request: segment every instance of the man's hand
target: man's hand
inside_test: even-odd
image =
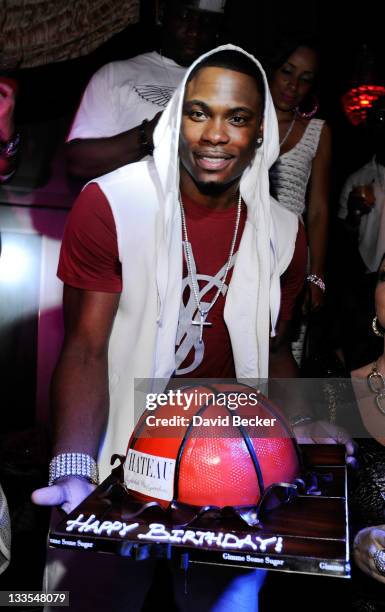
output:
[[[365,528],[358,532],[354,540],[353,547],[354,560],[360,569],[369,576],[382,583],[385,584],[385,573],[381,573],[376,566],[372,555],[377,551],[384,549],[385,553],[385,525],[380,525],[378,526]]]
[[[33,502],[38,505],[58,506],[68,514],[81,503],[84,499],[90,495],[95,488],[95,486],[83,478],[71,476],[58,480],[57,483],[51,486],[38,489],[33,492],[31,497]]]
[[[144,130],[148,146],[143,146],[142,128],[140,124],[124,132],[110,137],[90,138],[76,138],[66,143],[67,168],[70,174],[80,179],[91,179],[112,171],[124,165],[138,161],[147,155],[153,144],[153,132],[163,111],[159,111],[154,117],[145,124]]]
[[[13,117],[15,104],[15,94],[13,88],[8,84],[0,80],[0,142],[7,142],[12,139],[14,132],[14,121]]]
[[[148,139],[151,144],[153,144],[153,133],[158,122],[161,116],[163,111],[159,111],[152,119],[148,121],[146,128],[146,132]]]
[[[354,456],[355,452],[355,444],[346,431],[342,428],[328,422],[320,420],[308,423],[304,423],[293,426],[294,434],[298,443],[301,444],[344,444],[346,449],[346,463],[352,467],[356,466],[356,460]]]

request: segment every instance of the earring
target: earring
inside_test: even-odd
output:
[[[262,145],[263,141],[263,137],[258,137],[256,143],[257,141],[257,146],[260,147]]]
[[[299,109],[298,105],[295,109],[295,113],[300,117],[304,119],[309,119],[313,117],[317,112],[319,108],[319,103],[317,98],[313,93],[313,100],[314,104],[312,109],[308,112],[303,112]]]
[[[378,318],[376,315],[373,319],[372,324],[372,329],[375,335],[380,337],[384,337],[385,333],[384,331],[380,331],[380,330],[378,327]]]

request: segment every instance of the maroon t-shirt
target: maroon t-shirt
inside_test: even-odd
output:
[[[220,376],[226,378],[236,377],[230,338],[223,316],[225,294],[221,293],[206,317],[206,322],[210,322],[212,326],[204,326],[203,342],[196,344],[199,336],[199,327],[192,325],[191,320],[199,320],[185,258],[184,256],[183,279],[183,291],[176,351],[177,364],[180,353],[185,354],[190,346],[188,353],[176,372],[177,376],[205,378]],[[228,260],[236,222],[237,210],[237,203],[224,210],[211,209],[196,203],[183,193],[183,201],[189,240],[196,266],[201,301],[208,306],[214,298],[221,283],[224,269]],[[234,251],[237,252],[247,216],[246,206],[242,203],[240,219]],[[233,265],[227,274],[225,290],[227,290],[232,274]],[[182,319],[184,322],[182,330],[183,337],[179,339]],[[195,340],[195,346],[191,346]]]
[[[61,249],[58,271],[59,278],[65,283],[76,288],[92,291],[120,293],[122,289],[122,280],[114,218],[107,199],[96,183],[91,183],[79,195],[68,218]],[[198,280],[201,293],[227,262],[234,230],[237,209],[236,204],[225,210],[212,210],[195,203],[184,194],[183,198],[189,238],[198,274],[212,278]],[[188,306],[194,307],[195,301],[191,295],[186,263],[184,261],[183,286],[183,309],[186,316],[185,334],[179,325],[179,336],[176,351],[177,357],[184,350],[186,357],[179,366],[179,370],[190,370],[194,362],[201,361],[193,370],[183,373],[187,377],[231,377],[235,375],[230,339],[223,317],[224,295],[220,296],[206,319],[213,325],[204,327],[203,338],[205,347],[199,347],[199,352],[204,348],[203,359],[197,358],[196,351],[188,346],[192,344],[187,322]],[[303,285],[306,261],[306,239],[302,224],[300,224],[294,256],[290,265],[281,279],[282,292],[280,318],[290,320],[295,301]],[[235,251],[237,251],[246,219],[246,208],[243,203]],[[214,286],[201,298],[205,302],[210,303],[217,290],[219,281],[217,276]],[[229,271],[226,284],[230,282],[232,270]]]

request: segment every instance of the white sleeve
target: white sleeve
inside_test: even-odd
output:
[[[112,64],[107,64],[97,71],[92,77],[85,90],[79,107],[77,111],[67,138],[67,142],[76,139],[96,138],[107,137],[117,134],[120,130],[115,119],[116,115],[114,105],[112,75],[113,69]]]

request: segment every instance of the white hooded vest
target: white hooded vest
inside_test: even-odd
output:
[[[154,133],[155,149],[153,159],[128,165],[95,180],[109,201],[116,225],[119,255],[122,266],[122,293],[109,344],[110,411],[105,438],[101,444],[99,460],[102,479],[110,473],[110,458],[113,453],[125,454],[129,438],[134,426],[134,379],[169,379],[175,369],[175,343],[182,290],[182,235],[179,202],[179,168],[178,143],[185,83],[191,70],[206,57],[220,50],[234,50],[249,56],[261,70],[265,84],[264,141],[249,166],[242,175],[240,187],[242,197],[247,207],[247,218],[226,299],[224,317],[230,334],[237,378],[263,378],[268,376],[269,331],[274,332],[280,305],[280,275],[285,271],[293,255],[298,224],[297,217],[282,207],[270,197],[268,172],[279,153],[278,123],[264,72],[255,58],[234,45],[224,45],[204,55],[193,64],[162,115]]]

